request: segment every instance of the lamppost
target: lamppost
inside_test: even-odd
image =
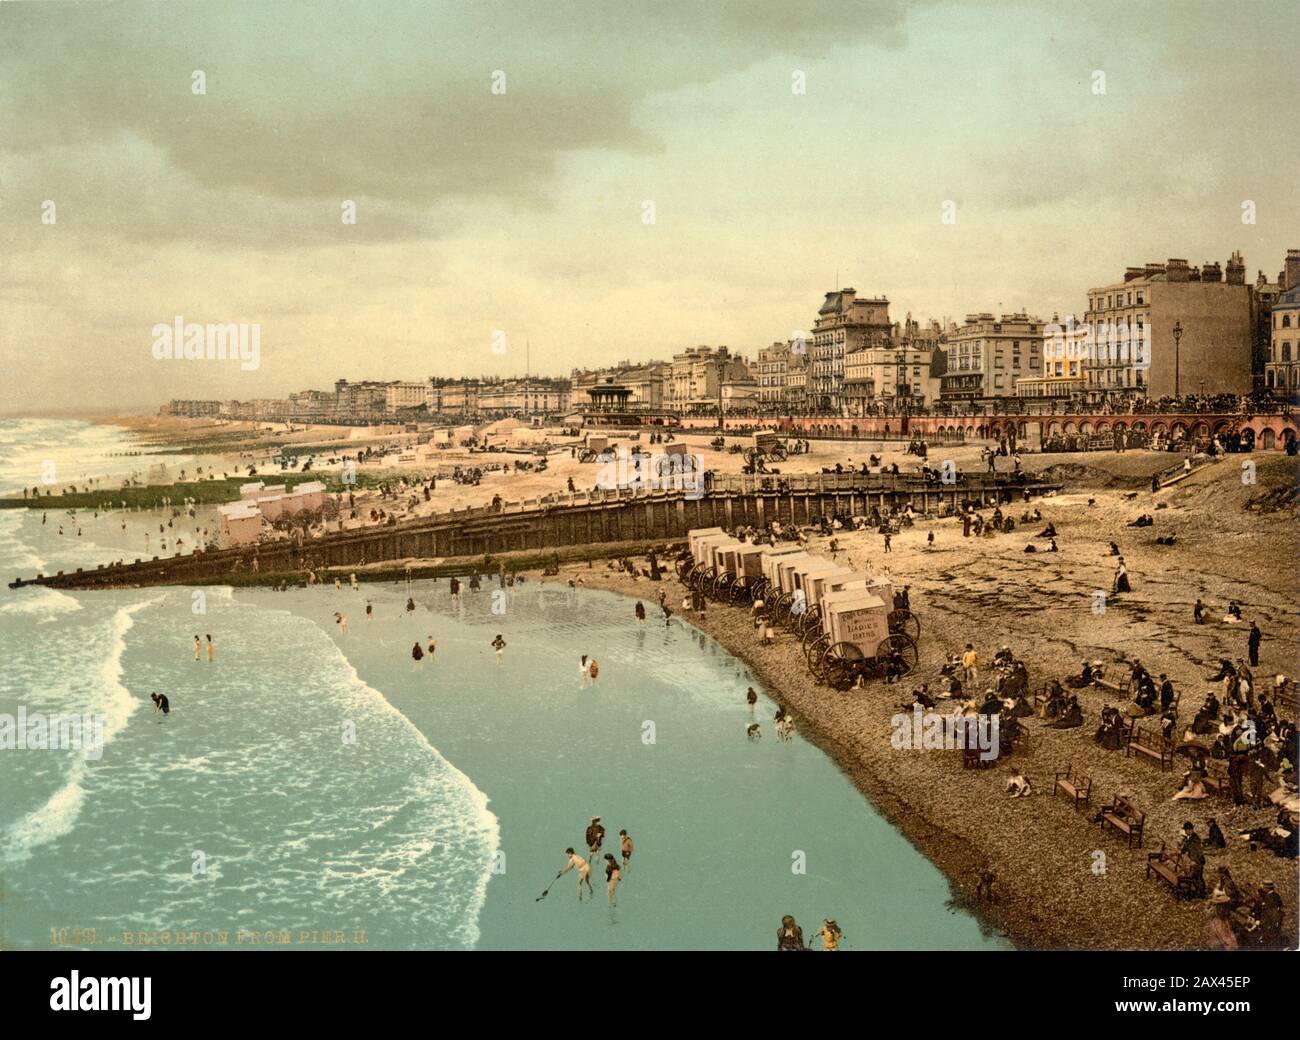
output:
[[[1176,321],[1172,331],[1175,342],[1175,399],[1180,398],[1180,351],[1179,347],[1181,338],[1183,332],[1180,321]]]

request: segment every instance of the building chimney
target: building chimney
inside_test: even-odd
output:
[[[1281,288],[1284,292],[1300,284],[1300,249],[1288,249],[1284,269],[1284,283]]]
[[[1156,275],[1163,274],[1165,270],[1164,264],[1149,262],[1145,264],[1145,277],[1150,278]]]
[[[1125,283],[1144,277],[1146,273],[1146,268],[1137,266],[1131,266],[1126,268],[1124,278]]]
[[[1225,274],[1225,281],[1229,284],[1245,285],[1246,271],[1244,261],[1239,251],[1234,251],[1227,262]]]
[[[1220,266],[1218,262],[1206,262],[1201,269],[1201,281],[1208,283],[1219,283],[1223,280]]]
[[[1186,260],[1182,258],[1168,258],[1164,270],[1167,282],[1187,282],[1190,278],[1190,269]]]

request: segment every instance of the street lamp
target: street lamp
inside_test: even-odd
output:
[[[1172,331],[1175,342],[1175,398],[1180,398],[1180,355],[1179,346],[1181,338],[1183,332],[1180,321],[1176,321]]]

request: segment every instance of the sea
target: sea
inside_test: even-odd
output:
[[[0,589],[0,949],[577,949],[773,949],[782,916],[793,915],[810,938],[827,917],[844,931],[843,949],[1002,949],[1009,944],[953,902],[946,878],[875,811],[824,753],[800,739],[776,740],[773,701],[738,659],[678,617],[665,626],[648,582],[644,623],[627,597],[535,579],[506,588],[486,576],[480,589],[452,597],[448,581],[325,584],[288,591],[172,587],[77,594],[44,588]],[[105,510],[0,509],[0,573],[6,580],[140,556],[142,535],[171,516]],[[52,461],[63,482],[110,488],[149,464],[124,428],[60,420],[0,420],[0,488],[32,488]],[[590,894],[563,868],[595,816],[606,829],[604,849],[617,855],[619,830],[629,833],[636,849],[611,906],[603,857],[592,865]],[[49,717],[88,719],[80,747],[36,736]],[[584,653],[598,661],[598,678],[583,683],[578,663]],[[761,695],[752,717],[744,696],[751,684]],[[155,711],[154,693],[168,697],[170,713]]]

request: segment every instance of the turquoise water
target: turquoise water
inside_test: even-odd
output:
[[[103,757],[89,761],[79,751],[0,751],[0,943],[17,947],[48,947],[52,928],[94,928],[98,943],[111,947],[140,932],[199,931],[234,948],[254,948],[245,935],[287,932],[293,948],[320,948],[326,932],[376,948],[769,949],[782,914],[793,913],[810,936],[823,916],[839,920],[849,948],[978,948],[1004,945],[948,906],[943,876],[874,812],[823,754],[799,740],[776,742],[770,701],[760,699],[761,742],[746,739],[745,666],[685,624],[636,623],[631,601],[601,592],[535,584],[450,597],[446,581],[413,588],[417,610],[407,614],[404,584],[275,592],[208,589],[201,605],[182,588],[74,595],[44,589],[0,590],[0,713],[64,710],[100,714],[106,725]],[[81,539],[60,538],[28,511],[0,511],[0,571],[55,570],[122,555],[116,518],[87,520]],[[593,869],[596,900],[579,904],[572,873],[537,901],[594,814],[602,816],[611,852],[623,827],[638,845],[615,910],[606,905],[603,868]],[[599,680],[583,689],[577,674],[582,652],[600,660]],[[211,632],[217,661],[193,661],[192,636]],[[409,650],[432,635],[439,642],[435,658],[416,665]],[[174,710],[166,720],[152,713],[150,691],[166,691]],[[509,643],[499,663],[489,644],[499,631]],[[346,635],[333,621],[336,610],[350,618]]]

